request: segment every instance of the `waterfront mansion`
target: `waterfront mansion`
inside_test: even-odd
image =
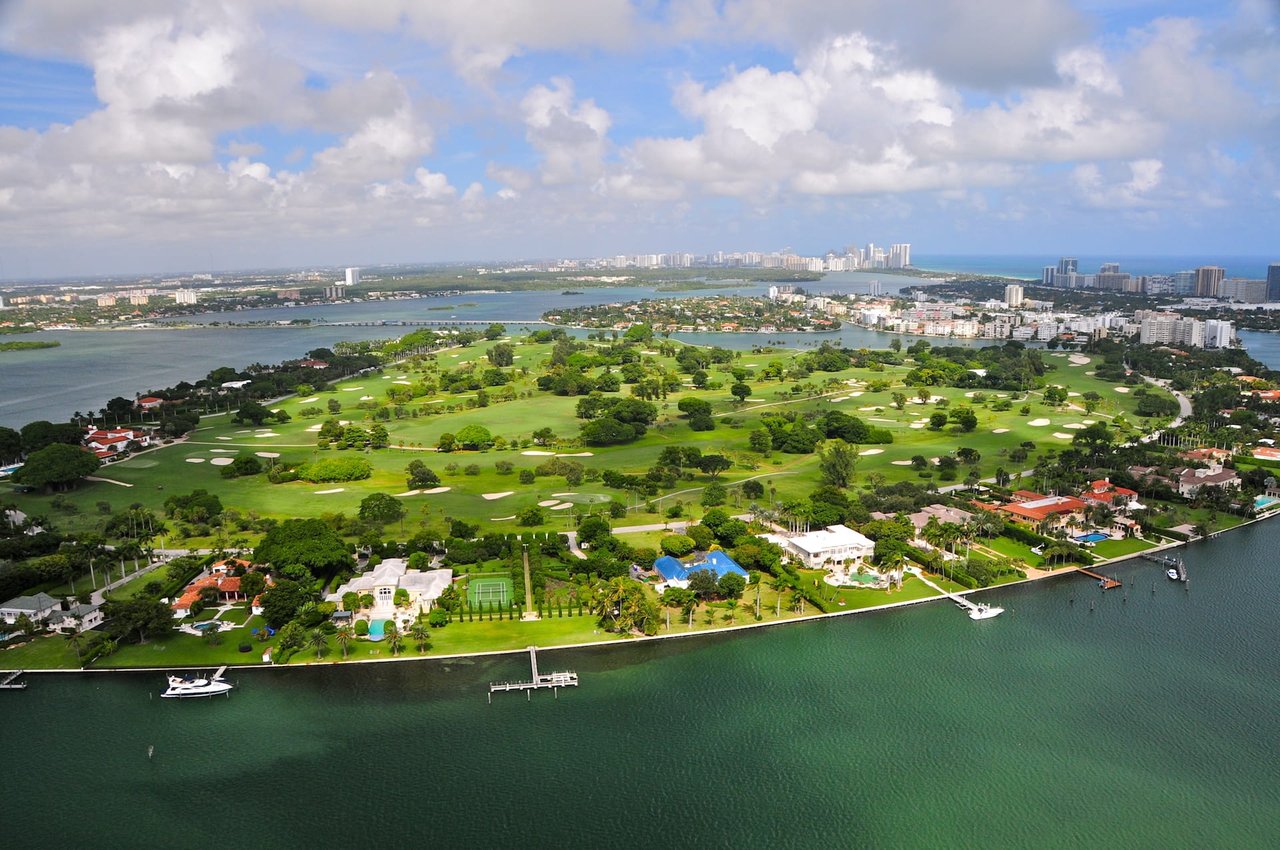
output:
[[[423,571],[408,568],[406,560],[399,558],[387,558],[371,571],[355,577],[327,596],[326,601],[342,604],[344,595],[354,593],[360,596],[370,595],[374,599],[370,619],[391,619],[395,615],[397,590],[403,590],[407,595],[407,604],[402,593],[402,605],[411,611],[428,611],[445,589],[451,585],[454,571],[446,568]]]

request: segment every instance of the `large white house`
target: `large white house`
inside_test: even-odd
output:
[[[767,539],[778,544],[786,551],[800,559],[807,568],[824,569],[870,560],[874,551],[874,542],[860,533],[843,525],[834,525],[823,529],[793,536],[768,535]]]
[[[327,601],[342,604],[342,597],[348,593],[373,595],[374,601],[371,619],[393,618],[396,612],[394,598],[397,590],[404,590],[409,596],[407,609],[415,615],[420,611],[426,612],[453,581],[453,571],[447,568],[423,571],[408,569],[406,559],[388,558],[370,572],[357,576],[326,597]]]
[[[14,625],[20,616],[25,615],[34,623],[41,623],[61,608],[61,602],[45,593],[41,592],[31,596],[19,596],[0,605],[0,620],[9,625]]]

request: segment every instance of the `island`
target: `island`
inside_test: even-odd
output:
[[[55,348],[60,346],[61,342],[48,340],[32,341],[21,340],[19,341],[0,341],[0,352],[11,351],[37,350],[42,349]]]
[[[841,320],[816,309],[809,309],[802,301],[799,307],[769,299],[745,296],[701,296],[687,298],[651,299],[550,310],[541,315],[543,320],[552,324],[586,328],[625,330],[636,325],[642,325],[662,334],[678,332],[743,332],[767,334],[789,332],[828,332],[841,328]]]
[[[884,349],[737,350],[665,340],[653,326],[635,322],[622,331],[541,329],[515,337],[503,327],[419,329],[399,338],[346,343],[270,366],[213,368],[203,380],[111,399],[71,421],[0,430],[0,616],[8,634],[0,666],[16,670],[368,662],[641,640],[760,627],[944,598],[980,609],[969,593],[1084,569],[1106,585],[1111,560],[1162,551],[1270,515],[1280,504],[1274,471],[1279,464],[1280,377],[1238,350],[1208,352],[1104,337],[1054,352],[1011,341],[970,349],[917,343]]]

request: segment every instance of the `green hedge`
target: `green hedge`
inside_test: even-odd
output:
[[[1005,521],[1003,534],[1011,539],[1033,547],[1049,544],[1051,539],[1014,522]]]

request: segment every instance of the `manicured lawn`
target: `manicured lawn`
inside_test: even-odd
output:
[[[1110,540],[1098,542],[1091,550],[1097,557],[1109,559],[1138,553],[1154,547],[1156,543],[1134,537],[1121,540]]]
[[[1043,563],[1043,559],[1038,555],[1032,552],[1030,546],[1003,536],[999,536],[988,540],[984,539],[979,541],[981,545],[993,550],[1004,556],[1016,559],[1034,567],[1038,567]]]
[[[53,635],[34,638],[21,646],[0,650],[0,669],[76,669],[82,666],[75,653],[69,646],[65,637]]]

